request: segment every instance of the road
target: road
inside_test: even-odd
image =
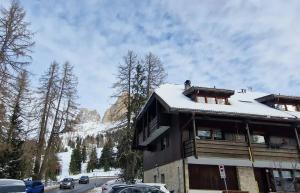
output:
[[[113,179],[111,178],[91,178],[89,184],[78,184],[78,181],[76,182],[75,187],[74,189],[64,189],[60,190],[59,188],[52,189],[50,190],[46,190],[45,193],[85,193],[92,189],[96,186],[98,187],[100,186],[109,180]]]

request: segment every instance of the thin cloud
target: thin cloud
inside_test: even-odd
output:
[[[181,83],[186,79],[190,79],[196,84],[229,88],[244,88],[251,85],[255,90],[300,95],[299,84],[300,84],[299,69],[300,44],[299,40],[300,28],[298,24],[300,19],[300,1],[294,1],[247,1],[235,0],[222,2],[218,0],[200,1],[117,1],[106,0],[102,1],[43,1],[29,0],[23,2],[33,29],[36,33],[36,43],[31,70],[36,74],[41,74],[54,59],[60,62],[67,60],[74,64],[79,78],[79,102],[84,107],[97,108],[102,114],[112,100],[110,98],[113,92],[111,88],[118,64],[122,62],[122,56],[130,49],[134,50],[141,56],[150,51],[160,56],[169,75],[167,82]]]

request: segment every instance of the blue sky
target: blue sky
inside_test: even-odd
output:
[[[133,50],[141,56],[150,51],[154,53],[160,57],[168,73],[167,82],[181,84],[187,79],[191,79],[193,84],[204,86],[215,86],[221,88],[239,89],[249,87],[257,91],[295,95],[300,95],[300,62],[300,24],[300,1],[296,0],[287,1],[267,0],[262,1],[254,0],[250,1],[238,0],[208,0],[204,1],[198,0],[148,0],[63,0],[53,0],[49,1],[35,0],[25,0],[21,2],[27,12],[27,20],[31,22],[31,28],[35,33],[36,44],[33,50],[33,60],[30,69],[34,74],[33,79],[37,80],[41,73],[45,71],[50,63],[54,60],[61,63],[67,60],[75,66],[76,73],[79,78],[79,103],[84,107],[97,109],[103,115],[104,110],[115,100],[110,98],[113,92],[111,88],[118,64],[122,63],[122,56],[126,54],[127,50]],[[8,0],[0,0],[2,5],[7,5]]]

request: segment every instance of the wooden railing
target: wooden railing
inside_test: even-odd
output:
[[[271,148],[269,147],[265,144],[252,144],[252,152],[255,160],[279,160],[294,161],[298,161],[299,157],[299,155],[297,147],[292,146],[276,148]]]
[[[196,147],[197,155],[200,156],[224,157],[230,157],[235,158],[233,157],[245,158],[249,158],[249,151],[247,145],[247,143],[243,142],[228,141],[222,140],[204,140],[196,139]],[[190,141],[185,142],[184,147],[185,145],[185,156],[187,157],[193,155],[194,155],[194,144],[193,140],[188,140]]]
[[[196,152],[198,156],[209,157],[218,157],[239,158],[243,158],[250,159],[250,154],[248,146],[246,142],[241,142],[221,140],[206,140],[196,139]],[[290,147],[271,148],[264,144],[251,144],[251,150],[254,160],[270,160],[291,161],[295,161],[299,160],[299,153],[297,147],[289,146]],[[189,140],[184,143],[184,149],[185,157],[193,156],[195,153],[194,144],[194,140]]]

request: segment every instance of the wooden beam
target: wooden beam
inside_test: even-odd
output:
[[[297,144],[298,150],[300,153],[300,143],[298,131],[297,127],[295,127],[294,130]]]
[[[196,133],[196,126],[195,119],[195,115],[194,112],[192,116],[193,118],[192,119],[193,123],[193,127],[194,141],[194,155],[196,159],[198,159],[197,148]]]
[[[253,164],[254,160],[252,151],[251,138],[249,127],[248,121],[247,123],[246,121],[246,126],[245,128],[247,133],[246,138],[247,136],[248,148],[248,149],[250,161],[252,161]]]

